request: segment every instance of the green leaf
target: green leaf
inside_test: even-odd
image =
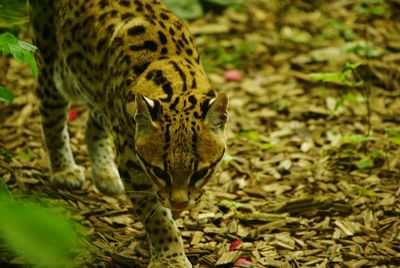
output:
[[[233,5],[237,3],[237,0],[204,0],[204,2],[213,4],[221,6],[226,6]]]
[[[361,3],[368,4],[381,4],[385,3],[385,0],[361,0]]]
[[[355,144],[359,144],[363,142],[370,141],[375,141],[377,137],[365,135],[350,135],[348,136],[343,136],[341,139],[342,143],[343,142]]]
[[[199,0],[184,0],[186,1],[178,0],[164,0],[165,3],[178,17],[189,20],[199,18],[203,16],[204,12]]]
[[[77,251],[84,249],[77,236],[73,222],[53,208],[42,208],[38,203],[31,201],[20,202],[11,200],[7,201],[0,199],[0,240],[10,252],[22,257],[26,261],[35,266],[46,267],[72,267],[70,256]]]
[[[226,153],[225,154],[223,158],[223,166],[227,166],[228,164],[233,158],[230,154]]]
[[[362,63],[356,63],[346,62],[345,64],[345,68],[348,69],[355,70],[359,67],[362,66]]]
[[[19,155],[20,157],[23,161],[27,161],[31,160],[33,156],[32,151],[28,149],[29,150],[21,151]]]
[[[393,137],[400,138],[400,130],[391,128],[390,128],[386,130],[386,135],[389,137]]]
[[[0,1],[0,10],[1,8],[0,17],[0,28],[9,28],[13,26],[20,25],[29,22],[29,20],[27,12],[27,1],[25,0],[11,0],[13,1],[7,0],[9,1]]]
[[[386,130],[386,134],[389,138],[389,141],[394,143],[400,145],[400,130],[390,128]]]
[[[0,34],[0,50],[5,54],[11,54],[15,59],[21,63],[25,63],[29,65],[34,76],[37,77],[38,75],[38,69],[36,61],[34,57],[34,53],[37,48],[34,46],[25,42],[18,40],[15,36],[8,32],[4,32],[6,33]]]
[[[274,145],[270,143],[264,143],[261,145],[261,149],[266,150],[268,150],[274,148]]]
[[[7,162],[11,161],[12,159],[12,154],[11,156],[10,152],[6,151],[0,151],[0,156],[4,158],[3,159]]]
[[[0,86],[0,101],[6,102],[8,104],[12,104],[14,96],[13,97],[13,93],[6,89]]]
[[[242,131],[236,134],[236,138],[241,139],[243,138],[256,142],[260,141],[260,136],[258,132],[254,130],[250,130],[248,131]]]
[[[343,84],[343,78],[341,74],[342,73],[333,72],[329,73],[312,73],[308,76],[316,80],[324,82],[333,82],[341,84]]]
[[[4,179],[0,177],[0,203],[5,200],[9,201],[12,200],[12,196],[10,192],[9,191],[7,186],[3,180]]]
[[[374,163],[373,158],[372,160],[369,156],[365,156],[367,157],[364,157],[355,163],[356,167],[361,170],[362,170],[374,167]]]
[[[356,184],[351,184],[352,187],[357,191],[360,196],[376,197],[377,196],[376,192],[372,190],[368,190],[364,187]]]

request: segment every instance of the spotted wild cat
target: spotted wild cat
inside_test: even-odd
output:
[[[199,56],[186,25],[157,0],[30,0],[30,10],[35,36],[35,42],[39,49],[38,59],[40,71],[36,93],[40,99],[44,138],[50,161],[51,182],[58,186],[71,189],[80,187],[84,179],[83,168],[75,164],[70,147],[66,121],[66,115],[71,99],[76,98],[83,102],[90,112],[85,134],[92,166],[92,177],[97,188],[103,193],[116,194],[127,190],[137,215],[144,224],[150,246],[151,258],[149,267],[166,268],[192,267],[185,254],[182,239],[172,218],[170,209],[178,211],[191,207],[198,202],[202,194],[202,189],[221,163],[226,145],[224,130],[227,114],[228,99],[225,94],[217,95],[211,87],[200,62]],[[110,134],[115,145],[115,165]]]

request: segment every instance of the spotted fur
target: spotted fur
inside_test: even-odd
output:
[[[224,130],[227,114],[228,98],[223,94],[217,95],[210,85],[200,62],[199,55],[186,25],[157,0],[30,0],[30,11],[37,44],[40,52],[37,57],[40,70],[36,95],[40,98],[44,138],[50,161],[51,181],[60,187],[79,188],[84,180],[83,168],[75,164],[70,147],[65,115],[71,99],[77,98],[87,106],[90,114],[86,130],[86,140],[92,165],[92,177],[97,188],[104,193],[111,194],[121,193],[125,188],[131,199],[137,215],[143,222],[149,241],[151,253],[150,267],[192,267],[185,255],[182,240],[171,216],[171,210],[176,211],[191,207],[200,200],[202,189],[221,163],[225,150],[225,139]],[[116,148],[114,157],[110,135],[113,139]]]

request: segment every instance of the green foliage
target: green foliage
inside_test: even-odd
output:
[[[166,4],[178,17],[189,20],[195,19],[203,16],[204,14],[203,9],[201,5],[199,0],[188,0],[184,1],[180,0],[163,0]]]
[[[353,32],[353,31],[346,28],[341,21],[334,19],[332,19],[328,21],[328,24],[334,28],[343,38],[346,41],[352,41],[356,39],[357,38],[357,34]],[[332,35],[332,33],[329,34]]]
[[[373,136],[363,135],[351,135],[347,136],[343,136],[341,139],[342,142],[354,144],[359,144],[365,142],[371,141],[375,141],[377,139]]]
[[[164,0],[165,3],[175,14],[181,18],[189,20],[200,18],[204,15],[204,6],[213,5],[222,7],[232,5],[236,3],[236,0],[184,0],[186,1],[178,0]]]
[[[239,139],[246,139],[251,141],[258,142],[262,139],[261,138],[259,134],[256,130],[242,130],[236,134],[236,138]]]
[[[356,105],[365,103],[366,101],[365,97],[359,94],[354,94],[350,92],[346,92],[348,93],[342,95],[337,101],[335,107],[335,109],[339,109],[338,108],[343,106],[345,101],[349,102],[348,103]]]
[[[269,143],[265,143],[261,144],[261,149],[265,150],[269,150],[275,147],[273,144]]]
[[[223,156],[223,161],[222,166],[225,167],[229,164],[229,162],[233,160],[233,158],[229,153],[225,153],[224,158]]]
[[[355,166],[360,170],[362,170],[374,167],[374,162],[372,158],[368,156],[365,156],[355,163]]]
[[[12,253],[22,257],[28,263],[36,267],[72,267],[72,254],[78,251],[82,253],[85,249],[76,233],[74,223],[61,213],[59,209],[50,207],[44,208],[44,204],[32,201],[17,201],[13,199],[5,184],[0,177],[0,242]]]
[[[11,201],[12,199],[11,193],[8,190],[7,186],[4,182],[2,178],[0,176],[0,202],[7,201]]]
[[[344,67],[341,72],[318,73],[312,73],[308,76],[316,80],[324,82],[330,82],[336,84],[352,87],[360,87],[364,85],[364,80],[357,77],[356,72],[357,68],[362,65],[360,64],[362,63],[346,63]]]
[[[37,48],[34,46],[25,42],[19,40],[12,34],[8,32],[0,34],[0,50],[4,55],[10,54],[18,61],[21,63],[25,63],[29,65],[34,76],[37,77],[38,75],[38,68],[34,57],[34,53]],[[6,102],[7,104],[11,104],[13,100],[13,94],[8,90],[0,86],[0,101]]]
[[[9,1],[0,0],[0,28],[8,28],[16,26],[27,23],[29,20],[27,13],[27,1],[25,0],[7,0]]]
[[[377,196],[376,192],[372,190],[368,190],[364,187],[360,185],[355,184],[351,184],[352,188],[357,191],[359,196],[363,196],[372,197],[372,198]]]
[[[29,150],[21,151],[19,155],[19,156],[21,160],[26,161],[30,161],[32,159],[33,155],[32,151],[28,149]]]
[[[0,86],[0,101],[2,101],[8,104],[11,104],[13,101],[14,96],[13,96],[12,92],[11,92],[3,87]]]
[[[400,145],[400,130],[398,129],[391,129],[391,128],[386,130],[386,134],[389,139],[389,141],[395,144]]]
[[[0,157],[1,157],[7,162],[11,161],[12,159],[12,158],[11,154],[7,151],[0,151]]]
[[[375,165],[375,161],[378,159],[383,157],[384,155],[385,154],[381,151],[379,150],[375,150],[363,157],[358,161],[355,164],[355,165],[359,170],[363,170],[373,168]]]
[[[18,40],[15,36],[8,32],[4,32],[6,33],[0,34],[0,49],[3,54],[11,54],[15,59],[21,63],[27,63],[31,69],[34,76],[37,77],[38,73],[38,68],[34,57],[34,53],[37,48],[34,46],[25,42]]]
[[[231,68],[242,69],[246,67],[246,60],[244,60],[248,55],[252,54],[255,50],[254,44],[246,40],[238,43],[232,46],[226,47],[221,46],[220,44],[216,44],[208,47],[204,53],[203,62],[207,71],[214,71],[216,66],[220,68]]]
[[[357,44],[353,46],[346,48],[344,51],[348,53],[352,53],[359,56],[367,58],[372,58],[380,56],[383,53],[377,48],[375,48],[372,44],[366,43],[368,44]]]

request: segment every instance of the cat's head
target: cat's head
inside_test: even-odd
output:
[[[222,161],[226,148],[225,125],[228,116],[227,112],[228,98],[224,93],[213,97],[206,95],[188,95],[174,96],[168,103],[155,99],[151,99],[137,93],[135,100],[136,104],[135,120],[136,126],[135,142],[137,157],[142,167],[151,179],[157,191],[158,198],[165,206],[175,210],[181,210],[191,207],[199,201],[202,194],[202,189],[207,182],[215,173]]]

